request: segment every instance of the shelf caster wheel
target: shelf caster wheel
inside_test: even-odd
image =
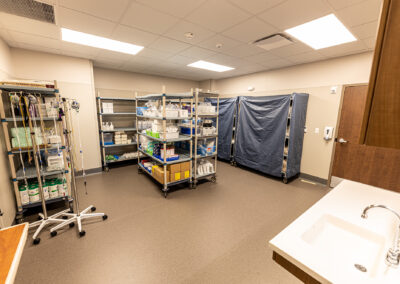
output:
[[[69,223],[69,227],[72,228],[75,226],[75,223]]]
[[[82,231],[79,232],[79,236],[82,237],[84,237],[86,233],[83,229]]]
[[[105,167],[104,171],[105,169],[105,172],[109,172],[109,167]]]
[[[211,182],[216,183],[216,177],[214,176],[212,177],[211,178]]]
[[[68,216],[62,216],[62,219],[66,219],[64,220],[68,219]]]
[[[282,180],[284,184],[287,184],[288,183],[288,179],[287,178],[283,178],[283,180]]]
[[[166,192],[164,192],[164,198],[166,199],[168,195],[168,193]]]
[[[54,231],[50,232],[51,237],[55,237],[57,235],[57,231]]]
[[[91,213],[92,212],[96,211],[97,208],[96,207],[92,207],[91,209]]]
[[[33,240],[33,244],[36,245],[38,245],[40,242],[40,238],[37,238]]]
[[[196,189],[196,184],[192,183],[191,185],[190,183],[190,189]]]
[[[108,219],[108,216],[107,215],[103,215],[102,218],[104,221]]]
[[[231,166],[234,166],[234,161],[232,161],[230,162]]]
[[[143,172],[144,171],[140,168],[138,168],[138,174],[142,174]]]

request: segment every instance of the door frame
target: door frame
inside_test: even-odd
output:
[[[342,110],[344,98],[345,91],[347,87],[351,87],[364,86],[368,85],[368,81],[364,83],[346,84],[342,85],[342,87],[339,107],[335,130],[334,133],[333,145],[330,162],[329,173],[327,182],[327,186],[331,188],[332,173],[334,160],[335,156],[336,146],[336,141],[338,137],[338,133],[342,114]]]

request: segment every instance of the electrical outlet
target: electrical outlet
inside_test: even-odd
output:
[[[319,128],[315,128],[315,134],[319,134]]]

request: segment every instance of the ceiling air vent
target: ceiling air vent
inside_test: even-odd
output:
[[[277,33],[278,34],[273,34],[257,40],[252,43],[257,46],[266,50],[270,50],[285,46],[293,43],[293,41],[287,36],[285,34]]]
[[[55,23],[54,8],[53,6],[48,4],[37,1],[31,0],[0,0],[0,12],[3,12],[33,19],[49,23]]]

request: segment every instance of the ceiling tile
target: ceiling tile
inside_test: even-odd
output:
[[[218,34],[206,40],[197,44],[198,46],[219,52],[224,52],[224,51],[235,47],[241,45],[241,42],[234,40],[219,34]],[[222,47],[219,48],[215,46],[218,44],[222,44]]]
[[[187,57],[194,59],[203,59],[205,58],[213,55],[217,53],[216,52],[202,48],[193,46],[179,53],[179,55]]]
[[[335,13],[342,22],[349,27],[352,27],[367,23],[378,20],[380,13],[381,8],[382,0],[368,0],[358,4],[342,9]]]
[[[174,54],[175,54],[181,51],[190,47],[191,47],[191,45],[175,40],[163,37],[159,37],[156,41],[149,45],[150,48],[157,50],[168,52]]]
[[[224,54],[239,58],[241,58],[253,55],[258,54],[265,52],[265,50],[261,48],[251,44],[243,44],[241,45],[225,51],[223,52]]]
[[[156,60],[165,60],[173,56],[175,54],[164,50],[164,51],[152,49],[153,48],[144,48],[139,54],[138,52],[138,56],[150,58]]]
[[[174,16],[181,18],[185,17],[186,15],[202,4],[206,0],[170,0],[166,1],[154,0],[137,0],[137,2],[141,3],[148,6],[152,8]]]
[[[374,36],[369,38],[363,39],[363,41],[367,47],[368,49],[373,50],[375,49],[376,40],[376,36]]]
[[[299,54],[288,56],[287,59],[294,63],[299,64],[323,60],[327,58],[315,51],[310,51],[312,52],[307,52]]]
[[[340,45],[323,49],[318,50],[319,53],[325,56],[330,57],[336,57],[354,54],[361,53],[367,51],[367,47],[366,46],[362,41],[358,40],[358,41],[353,42]]]
[[[156,40],[159,36],[148,32],[142,31],[138,29],[122,25],[118,25],[114,31],[113,32],[111,37],[110,38],[117,40],[134,44],[143,46],[147,46]]]
[[[228,0],[233,3],[240,8],[249,12],[253,14],[258,14],[263,11],[267,9],[277,5],[287,0],[254,0],[250,1],[236,0]]]
[[[62,52],[66,52],[69,54],[77,54],[81,55],[76,57],[80,57],[94,59],[99,53],[99,52],[103,50],[97,48],[86,46],[68,42],[65,42],[61,41],[61,48]]]
[[[313,51],[314,50],[310,47],[300,42],[296,42],[294,43],[289,45],[274,49],[270,51],[271,53],[280,57],[285,57],[302,53],[309,52]]]
[[[244,58],[244,59],[254,63],[261,64],[268,61],[280,59],[279,57],[275,55],[270,52],[265,52],[263,53],[247,57]]]
[[[178,22],[178,19],[172,16],[165,14],[143,5],[133,2],[126,12],[123,18],[122,17],[121,23],[132,27],[136,27],[146,31],[158,34],[163,34],[174,25]]]
[[[212,56],[206,58],[205,60],[214,63],[224,65],[229,67],[238,68],[242,65],[248,64],[251,62],[245,61],[247,60],[237,58],[227,55],[219,53]]]
[[[229,28],[236,24],[241,22],[250,17],[250,15],[230,3],[226,0],[207,0],[206,2],[188,16],[187,15],[186,20],[196,23],[216,32],[220,32]]]
[[[116,24],[99,18],[82,13],[71,10],[63,7],[59,7],[58,12],[58,24],[63,27],[82,32],[87,33],[98,35],[98,36],[109,37],[116,26]]]
[[[335,9],[337,10],[357,4],[366,0],[327,0],[330,5]]]
[[[0,22],[3,27],[10,30],[42,36],[55,39],[60,39],[60,29],[56,25],[34,20],[27,18],[9,14],[5,13],[0,13]]]
[[[85,54],[78,52],[66,50],[61,50],[60,54],[67,56],[81,58],[92,60],[96,57],[91,55]]]
[[[185,57],[180,55],[176,55],[167,59],[167,61],[178,64],[186,66],[187,65],[194,62],[192,58]]]
[[[246,43],[252,42],[256,40],[272,34],[278,32],[278,30],[270,25],[266,23],[255,17],[253,17],[223,32],[223,34],[233,39]]]
[[[58,40],[53,39],[45,37],[24,33],[13,31],[9,31],[9,33],[14,40],[16,42],[30,45],[31,44],[36,46],[40,46],[55,49],[60,49],[60,41]]]
[[[325,1],[318,0],[289,0],[273,8],[269,9],[265,12],[257,15],[265,21],[282,30],[296,26],[329,14],[332,10]]]
[[[95,59],[102,59],[112,61],[112,60],[119,61],[128,61],[134,58],[137,55],[126,54],[109,50],[100,49]]]
[[[265,66],[269,69],[275,69],[287,67],[293,65],[293,62],[290,61],[286,59],[274,59],[276,60],[266,61],[268,62],[264,62],[261,64]]]
[[[372,22],[358,26],[351,28],[352,33],[359,39],[363,39],[376,36],[377,34],[378,25],[378,21],[374,21]]]
[[[47,47],[34,45],[32,44],[21,43],[17,43],[12,47],[15,47],[30,50],[41,52],[43,52],[53,54],[61,54],[61,50],[59,49]]]
[[[64,7],[71,9],[89,14],[98,17],[110,20],[116,22],[118,22],[125,11],[127,7],[131,0],[111,0],[113,1],[105,0],[59,0],[59,6]]]
[[[195,44],[199,42],[203,41],[210,37],[214,35],[215,33],[200,26],[196,24],[183,20],[181,20],[174,26],[165,33],[164,36],[189,43],[191,44]],[[192,32],[194,34],[194,38],[190,39],[188,39],[183,35],[188,32]]]

